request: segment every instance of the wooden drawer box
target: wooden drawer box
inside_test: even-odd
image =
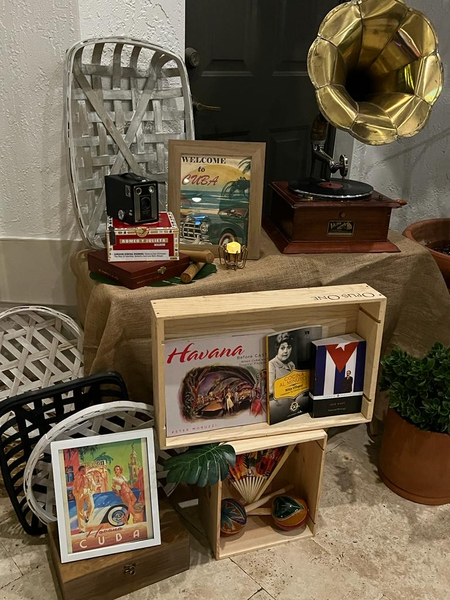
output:
[[[62,564],[60,560],[58,534],[56,521],[48,526],[49,546],[57,582],[63,600],[111,600],[130,593],[189,569],[190,556],[189,537],[177,514],[166,499],[160,502],[161,537],[163,543],[158,546]]]
[[[351,285],[255,292],[201,297],[164,299],[151,302],[152,318],[152,354],[154,401],[159,442],[161,449],[231,440],[245,439],[362,423],[372,420],[376,389],[378,369],[387,298],[366,284]],[[165,398],[165,340],[204,336],[267,330],[281,331],[311,324],[321,324],[323,338],[339,334],[356,333],[365,339],[367,343],[364,389],[361,412],[313,419],[309,414],[304,414],[275,425],[269,426],[266,422],[236,427],[231,427],[168,437],[166,433],[166,402],[179,402],[176,397]]]
[[[306,525],[291,531],[282,531],[275,526],[271,516],[248,516],[248,521],[242,532],[233,536],[220,536],[221,502],[223,498],[234,498],[242,502],[242,498],[232,484],[227,480],[220,482],[215,486],[200,489],[199,506],[200,515],[216,559],[220,559],[247,552],[272,546],[294,540],[310,538],[315,534],[317,522],[327,436],[324,430],[280,435],[243,441],[229,442],[238,454],[277,447],[295,445],[294,449],[272,481],[264,495],[277,490],[289,484],[294,484],[294,489],[287,493],[304,499],[310,509]]]

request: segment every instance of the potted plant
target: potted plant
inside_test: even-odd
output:
[[[419,503],[436,505],[450,503],[450,349],[437,342],[423,359],[418,359],[399,349],[395,349],[380,361],[383,367],[380,382],[380,390],[388,392],[390,407],[386,417],[379,464],[379,474],[385,484],[400,496]]]
[[[437,218],[415,222],[410,225],[403,231],[403,235],[412,240],[426,247],[435,260],[446,282],[448,288],[450,289],[450,218]]]

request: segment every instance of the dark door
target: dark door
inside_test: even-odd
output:
[[[196,138],[243,141],[263,141],[267,142],[266,159],[266,183],[275,180],[288,180],[309,174],[310,158],[309,132],[311,124],[318,111],[313,88],[308,76],[306,63],[308,50],[326,13],[337,4],[339,0],[186,0],[186,47],[196,49],[199,59],[198,66],[193,66],[187,56],[193,98],[201,110],[195,110]],[[206,109],[201,106],[220,107],[220,111]]]

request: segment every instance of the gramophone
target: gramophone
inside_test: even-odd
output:
[[[273,196],[270,216],[264,220],[264,227],[282,253],[362,252],[395,252],[399,249],[387,238],[391,211],[407,203],[403,200],[393,200],[376,191],[367,183],[348,180],[348,158],[343,155],[336,161],[325,152],[325,143],[329,123],[347,132],[361,142],[371,145],[382,145],[415,135],[425,126],[432,108],[442,89],[443,73],[436,34],[431,24],[423,14],[409,7],[401,0],[352,0],[333,9],[324,19],[308,54],[308,74],[315,88],[320,111],[311,128],[312,167],[309,177],[289,182],[272,182]],[[326,165],[327,176],[317,177],[317,164]],[[330,177],[339,172],[340,177]]]

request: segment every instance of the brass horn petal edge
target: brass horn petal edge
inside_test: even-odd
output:
[[[319,35],[311,47],[307,60],[308,72],[316,90],[316,99],[325,118],[333,125],[348,132],[361,142],[373,145],[384,145],[402,137],[410,137],[422,129],[429,117],[431,107],[437,100],[443,88],[443,66],[438,50],[438,39],[432,24],[421,12],[411,8],[402,0],[353,0],[336,7],[326,15],[319,29]],[[392,94],[392,105],[383,97],[382,107],[370,102],[369,97],[381,94]],[[399,104],[399,94],[409,95],[412,100],[405,99]],[[393,115],[395,122],[389,117],[389,113]]]

